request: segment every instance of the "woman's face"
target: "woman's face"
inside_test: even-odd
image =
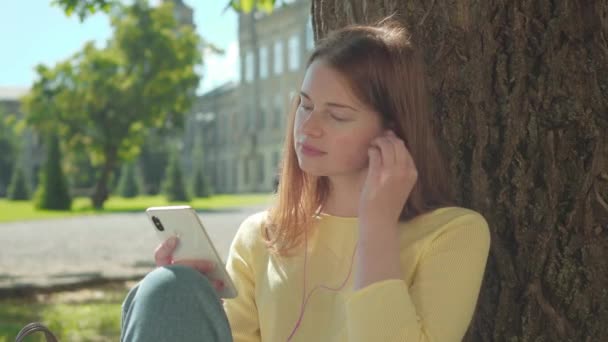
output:
[[[382,134],[383,129],[380,115],[360,101],[352,92],[346,79],[339,73],[321,60],[315,60],[307,70],[302,85],[300,95],[300,104],[297,109],[293,132],[296,152],[300,168],[305,172],[317,176],[330,176],[351,175],[359,173],[367,168],[368,162],[368,148],[372,140]]]

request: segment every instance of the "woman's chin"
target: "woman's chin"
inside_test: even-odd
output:
[[[309,163],[300,161],[299,164],[300,169],[305,173],[312,176],[316,176],[318,177],[323,176],[327,176],[328,175],[327,170],[325,170],[317,165],[310,165]]]

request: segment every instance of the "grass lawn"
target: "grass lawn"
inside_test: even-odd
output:
[[[118,341],[120,334],[120,324],[121,304],[128,290],[134,283],[130,282],[101,286],[82,290],[39,295],[26,298],[0,299],[0,342],[14,341],[17,334],[22,327],[29,322],[38,321],[42,322],[54,332],[60,341]],[[33,337],[29,337],[24,341],[44,341],[42,334],[38,333]]]
[[[161,206],[187,204],[198,210],[214,210],[226,208],[250,205],[271,203],[272,198],[272,194],[240,194],[236,195],[218,195],[207,198],[196,198],[187,203],[185,202],[175,202],[169,203],[164,196],[142,196],[129,199],[120,197],[111,197],[104,203],[104,210],[100,211],[94,210],[91,205],[89,198],[78,198],[74,199],[71,211],[58,211],[36,210],[31,201],[9,201],[5,199],[0,199],[0,223],[4,222],[66,217],[71,216],[106,213],[129,212],[142,212],[147,208],[151,206]]]

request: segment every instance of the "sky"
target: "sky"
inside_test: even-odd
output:
[[[60,8],[51,5],[52,0],[1,0],[0,5],[0,87],[8,87],[29,88],[35,80],[36,75],[34,69],[37,64],[52,66],[76,53],[88,41],[95,41],[98,47],[104,46],[107,39],[111,36],[112,32],[107,14],[99,13],[87,18],[82,24],[76,14],[68,18]],[[238,16],[233,10],[223,11],[228,0],[183,0],[194,9],[194,20],[199,34],[206,40],[225,50],[225,54],[221,56],[216,55],[206,56],[202,72],[203,76],[198,92],[200,94],[231,80],[237,81],[239,75],[238,40]]]

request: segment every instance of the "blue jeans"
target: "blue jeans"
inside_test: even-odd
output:
[[[219,298],[215,290],[206,277],[190,267],[178,265],[173,265],[158,268],[146,275],[142,281],[130,290],[122,306],[121,341],[135,342],[146,341],[205,341],[232,342],[230,326]]]

